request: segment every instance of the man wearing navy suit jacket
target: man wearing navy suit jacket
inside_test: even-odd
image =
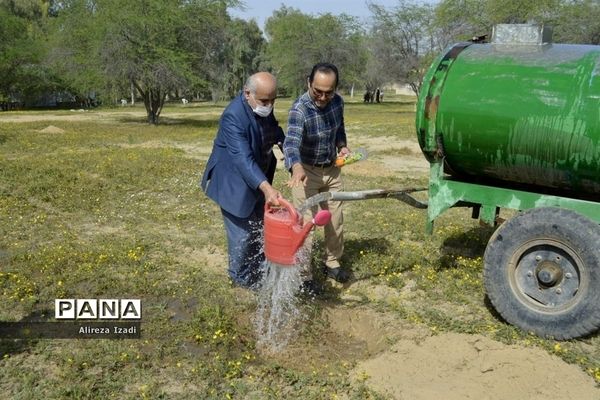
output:
[[[259,72],[249,77],[242,93],[229,104],[221,116],[218,132],[214,142],[213,149],[202,178],[201,186],[207,196],[214,200],[221,208],[228,241],[229,266],[228,271],[233,283],[242,287],[253,288],[261,278],[261,265],[264,259],[261,249],[260,237],[262,229],[265,202],[279,206],[278,198],[282,195],[271,186],[277,161],[272,151],[273,145],[283,143],[284,134],[273,114],[273,107],[276,97],[276,78],[268,72]]]

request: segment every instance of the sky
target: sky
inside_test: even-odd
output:
[[[335,15],[344,13],[350,15],[367,19],[371,15],[367,6],[367,0],[243,0],[246,5],[246,10],[242,11],[238,9],[230,9],[230,15],[246,20],[255,19],[259,27],[263,30],[266,19],[272,15],[273,11],[279,9],[282,4],[297,9],[306,14],[313,14],[330,13]],[[373,0],[374,3],[387,7],[392,7],[398,5],[398,0]]]

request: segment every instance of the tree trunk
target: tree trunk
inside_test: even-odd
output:
[[[135,104],[135,96],[134,85],[132,81],[131,84],[130,90],[131,96],[131,105],[134,106]]]
[[[161,101],[164,97],[160,94],[160,89],[149,89],[148,92],[148,98],[149,106],[146,107],[147,110],[148,122],[157,126],[159,122],[159,117],[162,106]]]
[[[158,116],[156,112],[156,111],[147,109],[147,122],[154,125],[158,125]]]
[[[417,85],[419,84],[412,82],[414,83],[409,83],[409,85],[413,91],[416,95],[418,98],[420,91],[420,85]]]
[[[166,91],[165,93],[159,88],[148,88],[144,91],[141,86],[135,82],[134,83],[136,88],[142,97],[144,101],[144,105],[147,113],[147,122],[151,124],[158,125],[159,121],[159,117],[166,98]]]

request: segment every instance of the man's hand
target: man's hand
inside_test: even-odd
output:
[[[348,147],[344,146],[345,147],[341,147],[339,150],[338,156],[345,156],[349,154],[350,154],[350,149]]]
[[[278,191],[271,186],[267,181],[263,181],[259,186],[259,188],[263,193],[265,198],[265,202],[268,204],[275,206],[280,206],[279,201],[278,199],[282,197],[279,191]]]
[[[288,187],[296,187],[300,185],[300,184],[306,187],[307,177],[303,168],[301,164],[297,163],[292,166],[292,175],[291,179],[287,182]]]

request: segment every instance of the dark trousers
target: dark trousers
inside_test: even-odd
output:
[[[228,271],[230,277],[235,284],[245,287],[252,288],[262,279],[263,265],[265,259],[263,249],[263,225],[264,205],[260,201],[248,218],[239,218],[221,209],[228,241],[228,250],[229,260]]]

